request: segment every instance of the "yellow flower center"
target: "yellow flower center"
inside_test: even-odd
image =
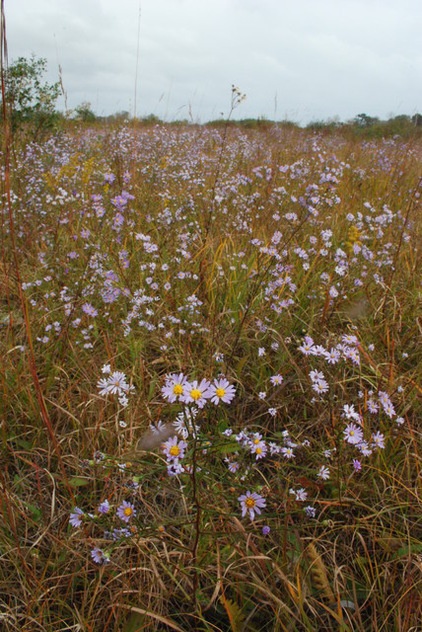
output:
[[[256,454],[262,454],[262,448],[258,447],[256,450]]]
[[[253,440],[253,442],[255,445],[259,444],[261,440],[256,438],[256,439]]]
[[[130,507],[125,507],[124,511],[123,512],[125,516],[130,517],[133,513],[133,509]]]
[[[176,445],[175,445],[171,447],[169,451],[170,455],[176,457],[180,454],[180,448]]]
[[[191,390],[190,395],[193,400],[196,401],[201,398],[202,394],[200,390],[196,388],[195,388]]]
[[[246,506],[250,509],[254,507],[256,503],[256,502],[253,498],[249,497],[248,497],[245,502]]]
[[[173,393],[176,395],[182,395],[183,393],[183,388],[181,384],[175,384],[173,388]]]
[[[226,393],[225,389],[220,387],[221,388],[217,388],[215,392],[216,392],[217,397],[222,398],[225,394]]]

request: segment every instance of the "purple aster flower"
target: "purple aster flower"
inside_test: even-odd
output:
[[[362,468],[362,464],[361,463],[358,459],[354,459],[353,462],[353,467],[355,472],[359,472]]]
[[[97,309],[92,306],[93,305],[87,302],[82,305],[82,311],[89,316],[94,317],[95,317],[99,314],[98,313]]]
[[[73,511],[70,515],[69,521],[72,526],[76,528],[81,526],[84,513],[79,507],[75,507]]]
[[[121,505],[118,508],[116,513],[124,522],[128,523],[131,518],[135,516],[136,516],[136,510],[133,504],[129,502],[125,501],[123,501]]]
[[[173,436],[164,443],[163,444],[162,448],[168,462],[177,462],[184,457],[186,448],[188,444],[184,441],[179,439],[177,436]]]
[[[110,562],[110,557],[109,553],[105,552],[101,549],[97,547],[91,551],[91,556],[94,561],[98,564],[105,564]]]
[[[265,457],[268,449],[266,444],[265,441],[258,439],[254,439],[251,443],[251,454],[255,454],[256,460],[258,460]]]
[[[271,376],[270,380],[273,386],[274,385],[281,385],[283,381],[283,377],[279,374],[278,374]]]
[[[101,503],[100,504],[98,507],[98,512],[101,514],[105,514],[109,512],[110,510],[110,504],[107,498],[106,500]]]
[[[185,403],[193,403],[199,408],[203,408],[207,401],[212,395],[210,389],[210,384],[208,380],[204,379],[199,383],[196,380],[191,383],[186,383],[185,388],[185,393],[180,399]]]
[[[248,490],[245,494],[238,497],[238,501],[240,502],[242,513],[242,517],[245,517],[248,512],[251,521],[253,521],[255,517],[255,514],[261,514],[261,509],[266,508],[266,501],[264,497],[259,494],[255,492],[251,492]]]
[[[211,402],[217,405],[221,402],[229,404],[235,396],[235,387],[228,382],[226,378],[221,378],[223,379],[214,380],[214,383],[209,387],[209,391],[211,396]]]
[[[377,432],[372,434],[372,436],[373,446],[378,448],[380,449],[384,449],[385,447],[385,438],[383,434],[381,432],[377,431]]]
[[[363,430],[353,423],[349,423],[346,427],[343,433],[346,441],[351,444],[355,445],[361,443],[363,439]]]
[[[185,386],[187,383],[187,378],[181,373],[179,374],[172,374],[167,376],[165,385],[162,388],[162,395],[171,403],[173,403],[179,399],[184,395],[185,391]]]

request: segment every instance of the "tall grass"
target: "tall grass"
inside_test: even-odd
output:
[[[422,617],[421,438],[421,298],[420,141],[351,140],[288,128],[247,129],[156,126],[82,129],[16,148],[11,156],[9,198],[3,196],[1,340],[1,426],[0,621],[4,630],[100,630],[130,632],[137,630],[417,630]],[[190,382],[226,378],[237,392],[231,403],[169,401],[165,389],[181,373]],[[162,447],[178,417],[179,436],[185,430],[185,455],[176,463]],[[251,516],[238,500],[248,492],[264,499],[263,513]],[[104,387],[118,371],[124,374],[115,393],[104,394]],[[165,428],[158,441],[144,442],[156,426]],[[122,520],[122,501],[131,507]]]

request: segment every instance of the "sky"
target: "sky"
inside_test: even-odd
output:
[[[412,115],[422,111],[422,0],[4,0],[9,64],[19,57],[40,56],[48,61],[48,81],[58,81],[60,66],[65,95],[58,103],[59,110],[70,110],[87,101],[98,116],[125,111],[140,117],[153,114],[167,121],[186,119],[200,123],[230,115],[231,89],[234,84],[247,97],[231,114],[232,118],[264,118],[291,121],[304,125],[312,121],[349,120],[362,112],[383,119],[402,114]]]

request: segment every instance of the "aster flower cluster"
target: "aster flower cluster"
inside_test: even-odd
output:
[[[108,376],[99,380],[97,384],[100,395],[117,395],[119,403],[122,407],[126,407],[129,402],[128,395],[135,390],[134,386],[129,384],[126,376],[123,372],[117,371],[112,372],[109,365],[104,365],[102,368],[102,372]]]
[[[291,324],[305,318],[307,302],[311,305],[313,329],[320,314],[337,314],[357,296],[370,296],[374,284],[381,288],[395,261],[396,245],[387,240],[388,233],[401,233],[403,247],[409,238],[407,221],[402,214],[377,201],[351,204],[344,235],[337,220],[345,201],[339,197],[353,188],[346,183],[349,172],[359,182],[366,173],[335,157],[335,141],[330,139],[329,152],[321,139],[303,140],[300,155],[290,160],[283,150],[283,164],[276,165],[277,152],[234,128],[225,163],[213,190],[216,222],[211,247],[225,245],[207,272],[210,288],[227,289],[222,311],[204,297],[200,266],[203,244],[203,197],[206,178],[215,171],[215,157],[208,148],[222,145],[219,130],[205,130],[192,144],[190,135],[156,128],[134,136],[124,129],[109,134],[114,158],[97,155],[95,169],[78,164],[72,173],[72,151],[82,148],[53,141],[47,153],[49,174],[56,179],[66,174],[56,192],[42,193],[45,176],[27,153],[31,172],[20,189],[27,192],[27,202],[16,199],[14,211],[23,220],[18,242],[26,247],[25,206],[32,209],[42,237],[38,260],[42,271],[36,279],[33,272],[22,286],[40,328],[35,345],[47,353],[66,334],[79,353],[79,365],[113,332],[116,357],[127,357],[126,349],[139,349],[153,383],[162,359],[175,365],[209,348],[217,333],[223,353],[208,354],[219,370],[235,366],[228,348],[237,335],[238,314],[245,314],[245,327],[239,334],[239,348],[244,346],[253,362],[239,369],[238,380],[244,380],[246,398],[236,410],[226,408],[236,397],[236,389],[222,373],[213,379],[176,372],[166,376],[161,392],[168,405],[163,413],[173,421],[149,426],[156,439],[142,463],[145,484],[142,495],[157,487],[180,491],[191,520],[193,482],[199,496],[202,511],[214,495],[225,499],[211,506],[230,520],[232,513],[254,523],[264,537],[275,532],[280,504],[296,519],[316,519],[319,501],[347,476],[364,471],[365,461],[385,447],[389,431],[404,423],[378,376],[371,392],[363,376],[370,347],[364,347],[365,332],[349,323],[347,333],[329,333],[321,345],[317,335],[282,340],[281,332],[292,332]],[[92,513],[75,506],[68,520],[74,529],[99,535],[106,544],[92,548],[91,557],[98,564],[111,564],[114,548],[145,528],[139,496],[130,495],[134,481],[125,482],[123,501],[104,500]],[[129,375],[105,365],[96,388],[100,395],[127,407],[134,389]],[[371,179],[381,170],[391,175],[392,156],[400,147],[393,142],[390,159],[384,153],[371,161]],[[132,426],[128,418],[117,423],[131,439],[137,430],[141,412]],[[162,416],[162,401],[149,400],[145,403],[152,415]],[[128,464],[117,464],[117,478],[130,476]],[[87,135],[82,141],[93,155],[97,145]],[[253,155],[263,162],[236,170]],[[141,191],[149,185],[155,203],[150,205]],[[104,467],[104,457],[98,452],[94,459],[97,471]],[[144,185],[130,185],[136,168]],[[353,399],[353,380],[363,391]],[[279,129],[272,130],[277,143],[284,138]],[[56,206],[61,211],[58,218],[46,210]],[[66,244],[64,253],[57,252],[56,243]],[[308,425],[313,424],[309,440],[304,438]],[[116,174],[110,172],[110,165],[120,165]],[[255,338],[246,333],[251,322]],[[160,154],[167,168],[154,158]],[[321,331],[333,323],[326,319]],[[356,196],[367,193],[364,185]],[[162,481],[166,466],[169,478]]]
[[[76,506],[70,514],[69,522],[73,528],[81,528],[85,522],[89,522],[101,524],[106,520],[111,524],[117,519],[127,525],[133,521],[137,514],[137,510],[134,504],[128,501],[122,501],[114,511],[110,503],[107,499],[100,503],[94,513],[85,513],[81,508]],[[131,537],[136,533],[136,527],[114,527],[104,530],[103,539],[116,543],[122,540],[126,540]],[[98,564],[108,564],[111,560],[111,553],[113,546],[112,544],[109,549],[105,550],[103,548],[95,547],[91,550],[91,556],[94,562]]]
[[[360,365],[359,342],[357,336],[348,334],[343,334],[340,341],[336,344],[328,349],[321,345],[316,344],[311,336],[306,335],[298,348],[304,356],[311,356],[322,357],[328,364],[333,365],[338,363],[342,360],[349,360],[356,365]],[[311,377],[313,384],[317,384],[319,380],[316,374],[315,379]]]
[[[164,398],[171,403],[178,402],[186,404],[194,404],[197,408],[202,409],[208,401],[216,405],[222,403],[229,404],[235,398],[235,388],[226,378],[222,377],[215,379],[212,383],[206,379],[189,381],[183,373],[178,374],[171,374],[167,376],[165,384],[162,388],[162,394]]]

